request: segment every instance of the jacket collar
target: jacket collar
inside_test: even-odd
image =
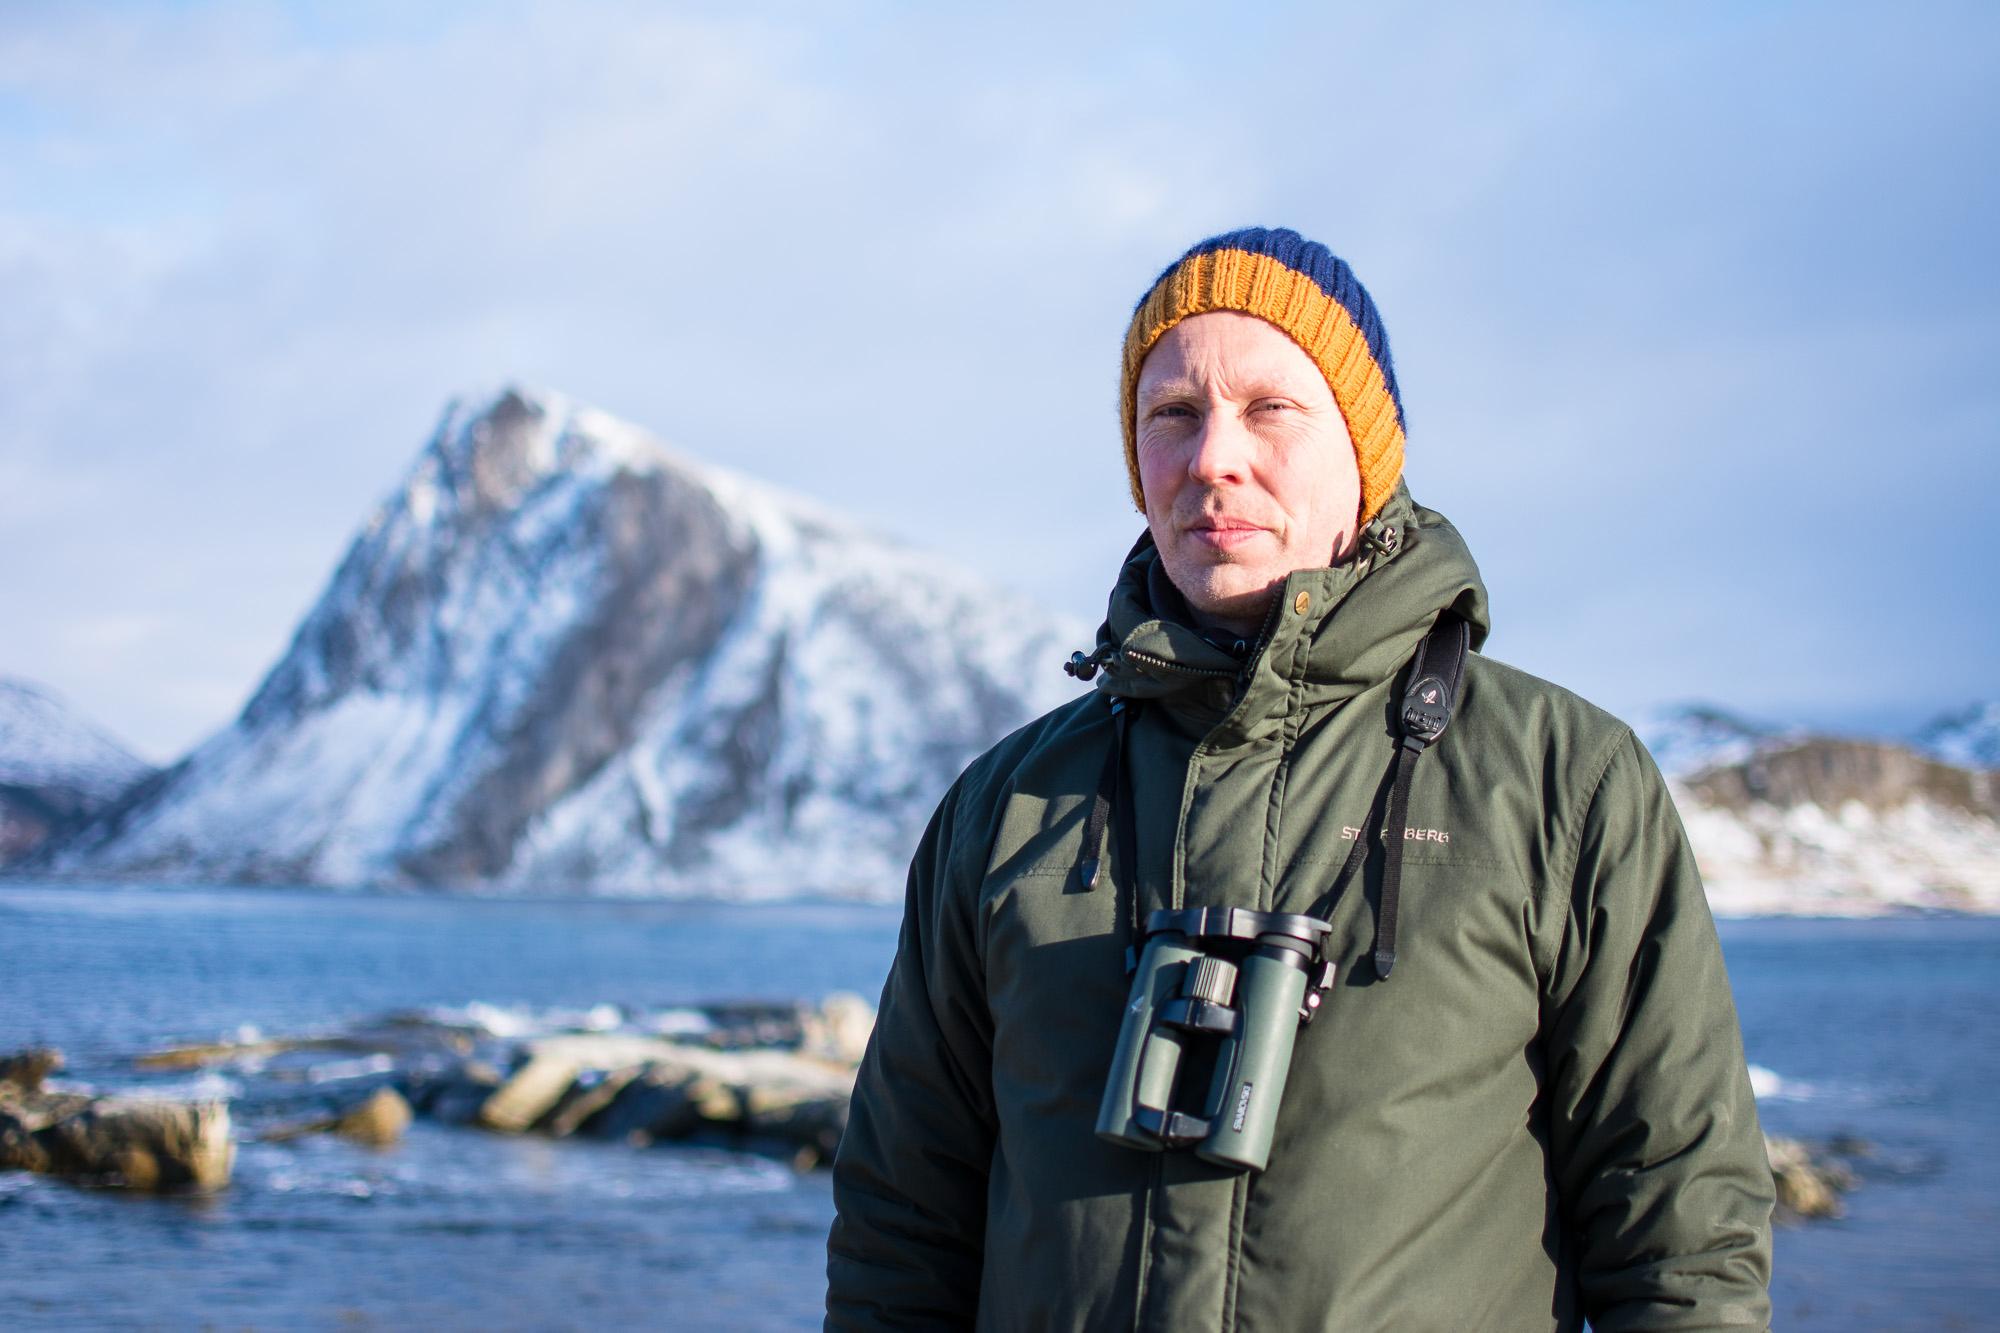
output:
[[[1259,742],[1276,735],[1293,712],[1340,703],[1391,676],[1408,660],[1440,610],[1451,607],[1473,624],[1473,646],[1483,643],[1489,626],[1484,585],[1460,535],[1443,516],[1415,504],[1401,484],[1366,532],[1355,556],[1338,566],[1295,571],[1285,579],[1245,660],[1196,631],[1186,602],[1168,579],[1150,534],[1140,537],[1121,569],[1097,643],[1105,665],[1096,687],[1109,695],[1159,701],[1208,734],[1204,743],[1212,750]]]

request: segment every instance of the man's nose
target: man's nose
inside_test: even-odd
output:
[[[1194,441],[1188,468],[1190,477],[1207,485],[1223,484],[1243,481],[1247,474],[1251,442],[1247,428],[1233,411],[1212,409],[1205,413],[1201,430]]]

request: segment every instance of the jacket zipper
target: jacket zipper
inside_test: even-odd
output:
[[[1192,677],[1234,680],[1240,675],[1240,671],[1189,667],[1140,651],[1126,649],[1119,654],[1126,659],[1156,670],[1169,671]]]

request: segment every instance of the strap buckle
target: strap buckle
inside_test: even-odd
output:
[[[1320,1010],[1327,993],[1333,986],[1337,975],[1337,966],[1333,961],[1324,959],[1317,963],[1309,977],[1307,989],[1300,1005],[1299,1018],[1301,1025],[1309,1025]]]

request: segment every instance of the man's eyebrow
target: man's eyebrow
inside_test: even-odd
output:
[[[1194,378],[1182,375],[1170,377],[1148,382],[1142,381],[1137,388],[1137,398],[1143,402],[1157,401],[1162,399],[1203,396],[1201,386]]]
[[[1137,386],[1136,399],[1140,404],[1179,398],[1201,398],[1206,396],[1206,384],[1193,377],[1181,375],[1150,382],[1143,381]],[[1246,378],[1240,383],[1229,386],[1228,391],[1232,396],[1251,400],[1265,398],[1292,398],[1298,396],[1298,388],[1285,382],[1283,376],[1266,375],[1260,378]]]

